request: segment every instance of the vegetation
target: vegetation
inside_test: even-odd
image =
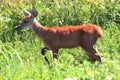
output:
[[[67,78],[75,78],[78,80],[120,80],[120,25],[120,1],[118,0],[48,0],[50,1],[40,0],[0,0],[0,80],[63,80]],[[44,45],[33,32],[31,29],[19,31],[14,30],[15,27],[20,24],[24,16],[22,12],[22,9],[33,10],[31,9],[35,8],[38,10],[39,14],[37,18],[42,25],[47,27],[52,26],[74,25],[87,24],[95,24],[99,26],[103,29],[104,33],[104,38],[99,40],[97,44],[98,50],[98,55],[102,55],[102,61],[100,64],[99,62],[91,63],[85,53],[81,48],[67,49],[61,49],[59,52],[59,60],[57,61],[53,61],[51,51],[47,51],[47,56],[51,63],[51,65],[48,65],[41,54],[40,51],[44,46]]]

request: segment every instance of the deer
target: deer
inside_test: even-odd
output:
[[[72,26],[53,27],[43,27],[36,19],[37,14],[38,16],[38,11],[34,9],[30,12],[26,10],[23,10],[23,15],[24,13],[25,17],[22,22],[16,29],[22,30],[24,28],[30,26],[32,27],[35,34],[41,39],[45,46],[45,47],[41,49],[41,54],[45,56],[47,50],[51,50],[52,51],[53,59],[58,59],[58,53],[59,49],[64,48],[72,48],[81,47],[86,53],[88,57],[91,62],[95,62],[97,61],[101,62],[101,57],[98,55],[95,54],[98,52],[96,47],[96,43],[98,39],[98,38],[102,38],[103,37],[103,33],[102,29],[98,26],[93,24],[87,24]],[[50,63],[47,58],[46,56],[45,58],[48,63]]]

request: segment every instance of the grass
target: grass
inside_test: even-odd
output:
[[[120,73],[119,75],[120,69],[120,43],[120,36],[119,38],[120,32],[120,28],[119,23],[114,21],[115,20],[119,20],[120,16],[120,8],[119,1],[111,1],[113,0],[101,2],[103,1],[101,0],[80,0],[82,1],[76,0],[60,0],[62,1],[56,0],[45,1],[41,0],[35,2],[35,4],[32,0],[26,1],[22,0],[18,1],[17,0],[13,2],[9,0],[8,2],[8,0],[4,2],[1,0],[0,3],[0,80],[63,80],[67,78],[75,78],[78,80],[119,80],[120,78]],[[31,29],[27,30],[18,31],[14,31],[15,27],[20,24],[23,18],[22,9],[26,8],[27,10],[31,10],[33,6],[30,4],[34,3],[34,7],[38,10],[39,14],[37,18],[42,25],[47,27],[52,26],[74,25],[85,24],[92,23],[90,24],[95,24],[99,26],[103,29],[104,33],[104,37],[103,39],[99,39],[97,45],[99,51],[98,54],[102,56],[102,63],[97,62],[95,63],[91,63],[85,53],[81,48],[65,49],[60,49],[59,54],[59,60],[57,61],[53,61],[51,51],[47,51],[47,56],[51,63],[51,65],[49,65],[45,62],[44,58],[41,54],[40,51],[44,46],[44,45],[41,40],[38,39]]]

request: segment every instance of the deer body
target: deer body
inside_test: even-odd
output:
[[[49,27],[51,28],[42,27],[38,21],[33,18],[37,16],[37,12],[35,10],[30,13],[26,11],[24,11],[25,16],[26,16],[22,23],[18,28],[22,29],[23,28],[29,25],[33,27],[33,29],[36,34],[44,43],[46,47],[41,51],[44,52],[43,54],[45,54],[45,51],[44,49],[48,49],[52,50],[53,54],[54,59],[55,58],[58,58],[58,50],[61,48],[70,48],[79,47],[81,46],[86,52],[90,60],[91,61],[93,62],[97,60],[100,61],[101,61],[101,60],[100,56],[95,55],[97,52],[95,48],[94,49],[94,45],[95,45],[97,40],[100,36],[101,39],[103,36],[103,34],[101,28],[95,25],[90,24],[86,25],[70,26],[72,27],[67,26],[61,27]],[[28,23],[25,22],[29,21],[28,22]]]
[[[52,48],[48,46],[53,46],[57,48],[72,48],[78,46],[79,46],[79,42],[77,42],[81,40],[80,39],[79,37],[81,33],[80,31],[81,27],[79,27],[78,25],[77,30],[76,27],[66,27],[54,28],[55,27],[49,28],[47,28],[39,27],[38,30],[36,26],[33,26],[34,31],[39,38],[45,43],[46,47],[50,48]],[[75,34],[78,34],[76,37]],[[76,29],[75,31],[74,28]]]

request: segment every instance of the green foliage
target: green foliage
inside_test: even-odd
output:
[[[77,80],[119,80],[120,78],[120,73],[119,75],[120,69],[120,35],[120,26],[119,22],[115,22],[115,20],[119,21],[120,19],[120,1],[108,0],[110,1],[96,0],[45,0],[26,0],[28,1],[22,0],[0,0],[0,80],[27,80],[31,79],[36,80],[63,80],[66,78],[77,78]],[[41,54],[40,51],[44,46],[42,42],[37,38],[31,29],[29,30],[15,31],[14,29],[16,26],[20,24],[24,16],[22,13],[22,9],[32,10],[33,6],[34,7],[38,10],[39,14],[37,18],[42,25],[45,26],[57,26],[70,25],[89,24],[87,23],[95,24],[101,26],[104,32],[104,38],[99,40],[97,44],[98,50],[99,50],[98,54],[102,56],[102,63],[97,62],[95,63],[90,63],[88,58],[85,53],[81,48],[67,49],[61,49],[59,52],[59,59],[58,61],[54,61],[52,57],[51,51],[47,51],[47,56],[51,63],[51,65],[49,65],[45,62],[44,58]]]

